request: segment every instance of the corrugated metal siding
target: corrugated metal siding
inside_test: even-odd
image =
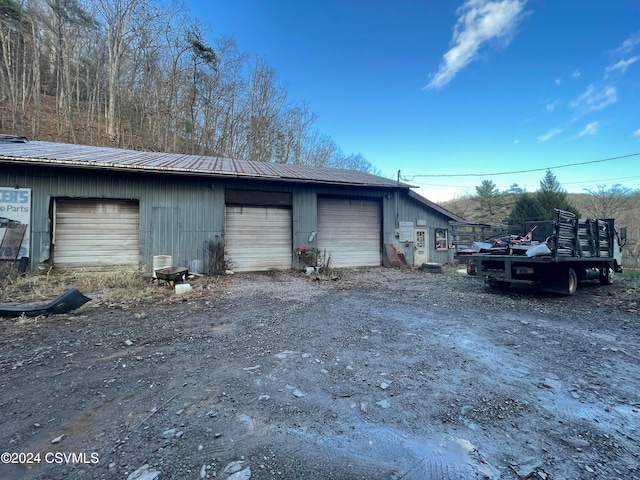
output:
[[[240,272],[255,271],[284,270],[290,269],[292,265],[292,219],[291,210],[286,208],[235,206],[227,206],[226,213],[225,254],[232,270]]]
[[[378,200],[318,198],[318,248],[321,254],[326,251],[327,258],[330,254],[330,267],[380,266],[381,261],[381,229],[380,206]]]
[[[204,266],[208,265],[208,242],[224,243],[225,208],[225,188],[271,191],[290,191],[293,195],[292,220],[293,248],[304,247],[315,248],[318,240],[308,241],[310,233],[318,230],[317,217],[317,195],[346,196],[368,200],[375,198],[382,203],[383,243],[393,243],[398,220],[404,221],[424,219],[431,233],[434,227],[447,228],[449,219],[433,211],[411,198],[401,188],[399,196],[400,200],[396,205],[396,192],[390,189],[352,186],[297,184],[282,182],[253,180],[245,177],[217,179],[184,175],[141,172],[120,172],[41,165],[14,165],[4,162],[0,168],[0,186],[32,188],[31,267],[48,259],[52,232],[51,203],[53,198],[60,197],[132,199],[139,201],[140,226],[139,230],[140,252],[140,265],[151,273],[153,255],[171,255],[175,265],[188,266],[190,260],[204,260]],[[437,252],[434,261],[446,261],[443,252]]]
[[[448,229],[450,218],[439,212],[432,210],[416,200],[410,197],[404,192],[399,192],[393,194],[383,202],[383,209],[384,229],[383,242],[386,244],[393,244],[400,247],[404,250],[404,245],[399,245],[395,235],[399,221],[404,221],[413,222],[415,228],[424,228],[428,229],[427,247],[429,250],[428,255],[429,261],[435,262],[446,263],[452,261],[452,253],[448,251],[435,250],[435,228],[441,228]],[[416,225],[418,220],[424,220],[425,225],[421,226]],[[410,256],[412,262],[412,252],[405,252]],[[397,204],[395,199],[397,195]]]
[[[54,266],[67,268],[90,267],[100,267],[116,265],[133,265],[137,267],[139,263],[139,212],[137,202],[110,200],[57,199],[55,205]]]
[[[140,265],[150,272],[154,255],[171,255],[175,264],[188,266],[189,260],[203,260],[207,263],[207,242],[216,240],[223,243],[224,219],[224,187],[213,188],[210,180],[162,175],[121,174],[109,172],[94,172],[45,167],[13,166],[3,165],[0,171],[0,186],[18,186],[32,189],[32,232],[31,263],[32,267],[48,259],[52,232],[51,199],[58,197],[130,199],[139,201],[140,223],[139,233]],[[176,213],[174,209],[179,207],[180,234],[176,235],[175,225]]]
[[[427,228],[448,228],[448,224],[449,218],[434,211],[430,211],[416,201],[401,194],[398,209],[398,216],[401,221],[410,221],[425,220]]]
[[[312,232],[317,230],[317,196],[315,190],[311,189],[299,190],[294,193],[293,204],[293,239],[295,248],[304,247],[311,248],[315,248],[316,242],[315,238],[309,243],[309,238]]]

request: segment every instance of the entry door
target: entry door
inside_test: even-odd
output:
[[[414,229],[414,266],[418,266],[429,261],[428,256],[428,229]]]

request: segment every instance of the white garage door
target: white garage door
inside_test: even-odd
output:
[[[330,258],[330,267],[377,266],[381,265],[381,223],[379,202],[374,200],[352,199],[340,199],[318,198],[318,229],[317,242],[320,253],[325,252]]]
[[[287,208],[259,207],[246,206],[228,206],[226,210],[225,253],[231,269],[238,272],[280,270],[292,269],[292,219],[291,210]]]
[[[55,199],[54,248],[54,264],[59,267],[69,268],[86,267],[102,267],[120,265],[139,266],[139,207],[136,201],[72,199]]]

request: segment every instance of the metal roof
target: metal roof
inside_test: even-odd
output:
[[[19,136],[15,135],[0,134],[0,143],[23,143],[27,142],[27,141],[26,137]]]
[[[411,190],[408,192],[408,196],[429,207],[450,218],[454,221],[462,223],[467,223],[465,219],[452,212],[441,206],[427,199],[419,194]]]
[[[0,143],[0,160],[26,164],[45,164],[83,168],[95,168],[115,170],[133,170],[143,172],[158,172],[201,175],[221,177],[238,177],[299,182],[375,187],[398,188],[409,189],[410,185],[386,178],[354,170],[312,167],[205,156],[152,152],[145,152],[113,148],[37,141],[14,142],[6,140]]]

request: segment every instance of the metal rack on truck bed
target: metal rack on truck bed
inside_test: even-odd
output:
[[[620,236],[615,229],[613,219],[580,219],[571,212],[555,209],[556,217],[552,224],[552,234],[543,242],[524,242],[517,240],[512,244],[470,255],[467,271],[470,275],[481,275],[489,286],[506,288],[513,283],[538,284],[542,290],[570,295],[575,294],[579,280],[598,280],[603,284],[611,284],[613,280],[613,273],[622,271],[621,249],[626,238],[626,228],[621,229]]]

